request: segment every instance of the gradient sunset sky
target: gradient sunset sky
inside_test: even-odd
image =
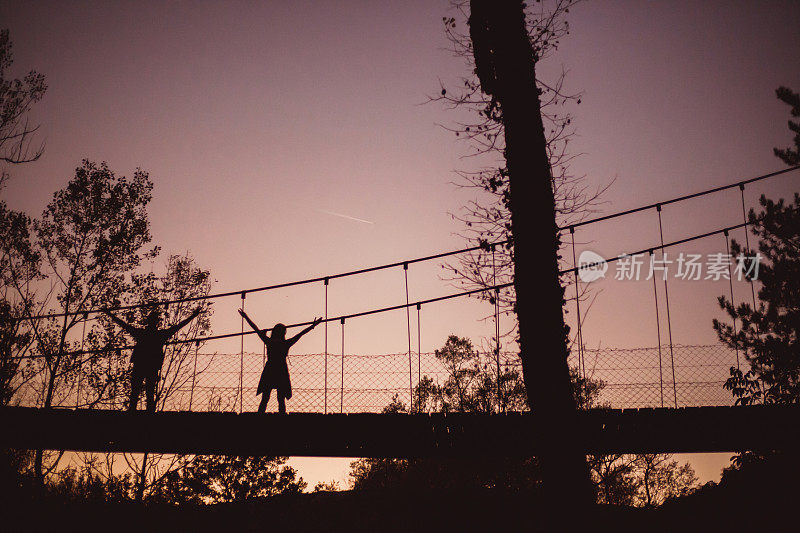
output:
[[[453,14],[445,0],[404,2],[2,2],[0,26],[9,28],[14,45],[15,77],[33,68],[46,75],[49,90],[33,113],[47,147],[41,160],[15,169],[3,196],[11,207],[38,216],[54,192],[65,185],[83,158],[106,162],[119,174],[130,175],[137,166],[149,171],[156,188],[150,210],[154,240],[168,253],[189,252],[218,279],[214,291],[235,290],[333,273],[464,247],[460,224],[449,217],[476,194],[453,187],[454,171],[475,168],[465,145],[438,125],[451,124],[458,116],[437,104],[424,104],[441,86],[457,86],[466,66],[448,51],[441,20]],[[592,188],[614,182],[603,198],[602,215],[782,169],[771,148],[789,145],[788,107],[776,100],[774,89],[783,84],[800,91],[800,4],[792,1],[726,2],[589,1],[570,10],[571,33],[539,71],[545,79],[566,67],[568,90],[583,92],[582,103],[574,106],[573,171]],[[589,346],[651,346],[656,343],[650,284],[604,281],[583,333]],[[685,284],[671,292],[676,343],[714,343],[711,318],[719,315],[714,299],[728,284]],[[666,241],[741,222],[738,190],[664,211]],[[404,302],[402,269],[331,284],[331,316]],[[580,245],[607,256],[655,245],[659,236],[654,212],[578,231]],[[423,352],[441,346],[449,332],[478,339],[494,328],[478,320],[491,311],[478,302],[453,302],[424,310]],[[322,285],[249,297],[248,310],[260,325],[307,320],[322,313]],[[406,349],[405,312],[348,323],[348,353],[401,352]],[[435,263],[409,270],[412,300],[454,292]],[[800,175],[794,173],[747,189],[751,207],[760,193],[784,198],[800,188]],[[213,333],[239,331],[236,297],[216,305]],[[298,353],[322,351],[322,333],[317,329],[296,347]],[[682,248],[697,253],[725,251],[722,238]],[[238,351],[238,341],[212,349]],[[251,337],[246,349],[261,349]]]

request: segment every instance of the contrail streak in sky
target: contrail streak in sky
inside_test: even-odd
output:
[[[327,214],[359,222],[367,224],[375,224],[374,222],[359,218],[327,210],[323,209],[317,209],[317,211]]]

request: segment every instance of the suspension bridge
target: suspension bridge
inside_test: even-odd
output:
[[[245,354],[244,337],[255,332],[243,330],[223,334],[177,339],[170,344],[185,347],[182,363],[161,376],[171,386],[161,394],[159,414],[121,412],[125,399],[120,391],[93,398],[94,391],[77,380],[63,396],[57,409],[40,409],[42,392],[34,386],[21,386],[12,406],[0,409],[3,426],[24,429],[5,432],[0,441],[5,446],[100,451],[160,451],[178,453],[220,453],[340,456],[417,456],[484,452],[491,447],[528,453],[538,431],[545,431],[523,402],[514,403],[503,376],[521,373],[516,355],[502,352],[498,332],[493,349],[475,354],[475,365],[496,378],[482,413],[427,414],[420,403],[420,385],[426,377],[442,383],[448,374],[435,355],[421,352],[422,309],[443,301],[466,297],[496,295],[514,284],[498,282],[496,271],[486,286],[416,301],[409,300],[409,266],[474,252],[494,255],[496,247],[506,243],[496,242],[358,270],[254,288],[144,304],[118,306],[105,311],[120,311],[154,305],[166,306],[200,300],[239,298],[243,307],[248,295],[302,285],[321,285],[324,293],[324,352],[289,357],[295,393],[290,417],[255,414],[255,384],[264,362],[264,354]],[[789,408],[732,406],[731,394],[722,388],[730,367],[747,364],[738,352],[718,345],[686,346],[673,343],[668,280],[663,278],[664,302],[659,303],[656,275],[652,277],[657,338],[652,348],[591,350],[583,344],[580,299],[575,299],[578,321],[569,364],[583,377],[602,383],[595,405],[602,407],[577,414],[575,429],[589,451],[730,451],[740,449],[778,448],[797,442],[799,410]],[[664,254],[666,249],[715,236],[723,236],[730,256],[729,232],[748,226],[744,187],[756,182],[798,171],[798,166],[719,187],[560,227],[562,234],[570,236],[572,264],[561,270],[562,279],[579,293],[581,266],[576,259],[575,232],[576,228],[652,210],[658,218],[659,242],[625,256]],[[740,190],[742,222],[665,243],[661,210],[666,206],[736,188]],[[329,317],[329,285],[335,280],[389,269],[403,269],[405,303]],[[402,354],[364,355],[346,353],[345,324],[360,317],[405,310],[408,350]],[[66,353],[77,361],[77,377],[110,348],[84,349],[82,339],[80,348]],[[199,353],[199,345],[230,338],[242,338],[240,354]],[[75,312],[46,314],[25,318],[30,321],[75,316],[85,324],[102,309],[88,309]],[[378,414],[395,400],[405,405],[408,414]],[[340,324],[338,339],[329,338],[328,323]],[[659,310],[666,310],[666,331],[662,331]],[[499,331],[499,306],[494,303],[493,318]],[[607,264],[624,259],[619,256],[603,258]],[[130,350],[131,346],[115,346],[116,351]],[[305,326],[311,322],[298,322],[287,327]],[[757,297],[750,281],[753,305]],[[733,280],[729,263],[727,280]]]

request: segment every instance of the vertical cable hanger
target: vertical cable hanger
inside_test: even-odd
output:
[[[324,278],[324,316],[325,320],[324,337],[324,415],[327,411],[328,377],[328,294],[329,278]]]
[[[669,298],[667,277],[665,274],[664,279],[666,316],[667,320],[668,334],[670,353],[672,377],[674,401],[674,407],[678,408],[676,385],[674,359],[673,339],[671,329],[670,305]],[[662,261],[666,262],[666,256],[664,250],[663,230],[661,213],[662,207],[659,203],[656,207],[658,216]],[[655,274],[652,275],[655,279]]]
[[[239,413],[241,414],[243,410],[243,373],[244,359],[243,355],[244,353],[243,349],[244,341],[244,316],[241,317],[240,356],[240,363],[239,386],[239,394],[240,404]],[[242,291],[241,296],[241,307],[243,312],[245,307],[246,291]]]
[[[75,408],[78,409],[79,407],[81,388],[81,384],[82,368],[78,368],[78,373],[77,384],[76,399]],[[86,327],[86,323],[88,319],[88,313],[85,312],[83,315],[82,334],[81,341],[81,356],[85,355],[84,354],[85,332]],[[82,360],[80,366],[82,367]]]
[[[660,324],[657,290],[655,275],[653,277],[654,300],[655,306],[655,313],[657,330],[658,350],[659,374],[660,404],[662,408],[664,407],[663,386],[662,352],[661,349]],[[653,253],[652,248],[649,252],[652,261]]]
[[[418,336],[418,390],[421,383],[421,304],[417,302],[416,306],[417,314]],[[418,392],[418,405],[417,407],[418,411],[421,411],[422,407]]]
[[[748,229],[746,225],[748,221],[747,220],[745,201],[744,193],[745,187],[744,183],[739,184],[741,200],[744,227],[745,239],[746,248],[749,253],[750,249],[749,238],[749,233]],[[751,288],[751,292],[753,307],[754,313],[756,309],[756,297],[754,287],[754,282],[751,278],[749,280]]]
[[[580,296],[578,274],[578,266],[576,256],[575,241],[574,232],[575,234],[574,226],[570,226],[569,229],[571,237],[571,244],[574,270],[573,270],[575,286],[576,304],[577,335],[578,351],[578,360],[579,370],[582,374],[583,379],[586,379],[585,363],[584,358],[582,334],[582,325],[580,307]]]
[[[725,238],[726,246],[726,253],[728,257],[728,278],[730,291],[731,305],[735,308],[734,296],[730,258],[730,242],[728,229],[723,232]],[[734,346],[736,357],[737,369],[740,369],[740,361],[738,347],[734,342]],[[732,323],[734,338],[736,337],[737,333],[736,321],[735,316],[732,319]]]
[[[200,341],[195,341],[195,353],[193,370],[192,379],[192,383],[190,391],[189,407],[189,411],[192,412],[193,398],[194,390],[195,390],[197,370],[197,364]]]
[[[491,244],[492,270],[492,283],[494,287],[494,311],[495,333],[495,350],[497,381],[497,386],[498,412],[502,412],[504,409],[501,385],[500,352],[500,337],[499,314],[499,303],[500,293],[497,287],[495,249],[495,244]]]
[[[341,343],[342,347],[341,358],[341,378],[340,401],[340,413],[343,413],[343,404],[344,382],[344,371],[345,349],[345,319],[343,316],[341,319]]]
[[[412,367],[411,335],[410,316],[409,291],[408,284],[408,263],[403,263],[404,276],[405,282],[406,309],[407,319],[408,358],[409,364],[409,413],[413,412],[413,389],[412,376],[413,372]]]

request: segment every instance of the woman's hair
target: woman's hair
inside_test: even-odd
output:
[[[281,339],[284,339],[286,335],[286,331],[287,329],[285,325],[281,323],[277,323],[272,329],[272,335],[277,337]]]

